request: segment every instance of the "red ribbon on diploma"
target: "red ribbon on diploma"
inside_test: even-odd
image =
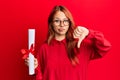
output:
[[[26,59],[28,57],[29,53],[34,54],[35,52],[35,45],[33,44],[32,43],[30,49],[21,49],[22,54],[25,55],[21,58]]]

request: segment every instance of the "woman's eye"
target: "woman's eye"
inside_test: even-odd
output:
[[[64,22],[69,22],[69,20],[64,20]]]
[[[53,20],[56,22],[60,22],[60,20]]]

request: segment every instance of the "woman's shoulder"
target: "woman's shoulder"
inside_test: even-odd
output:
[[[47,41],[44,41],[40,46],[40,48],[44,48],[49,46],[48,45]]]
[[[41,53],[39,54],[46,52],[44,51],[48,50],[48,45],[46,41],[45,41],[41,44],[40,45],[38,49],[38,53]]]

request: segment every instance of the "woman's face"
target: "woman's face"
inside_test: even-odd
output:
[[[56,14],[54,15],[53,22],[53,28],[55,32],[55,36],[65,36],[69,28],[69,20],[68,19],[62,11],[60,11],[56,12]]]

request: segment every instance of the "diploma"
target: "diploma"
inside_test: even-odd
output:
[[[28,43],[29,49],[32,47],[30,46],[35,44],[35,29],[28,29]],[[33,75],[35,73],[34,68],[34,55],[30,52],[28,56],[29,58],[29,75]]]

